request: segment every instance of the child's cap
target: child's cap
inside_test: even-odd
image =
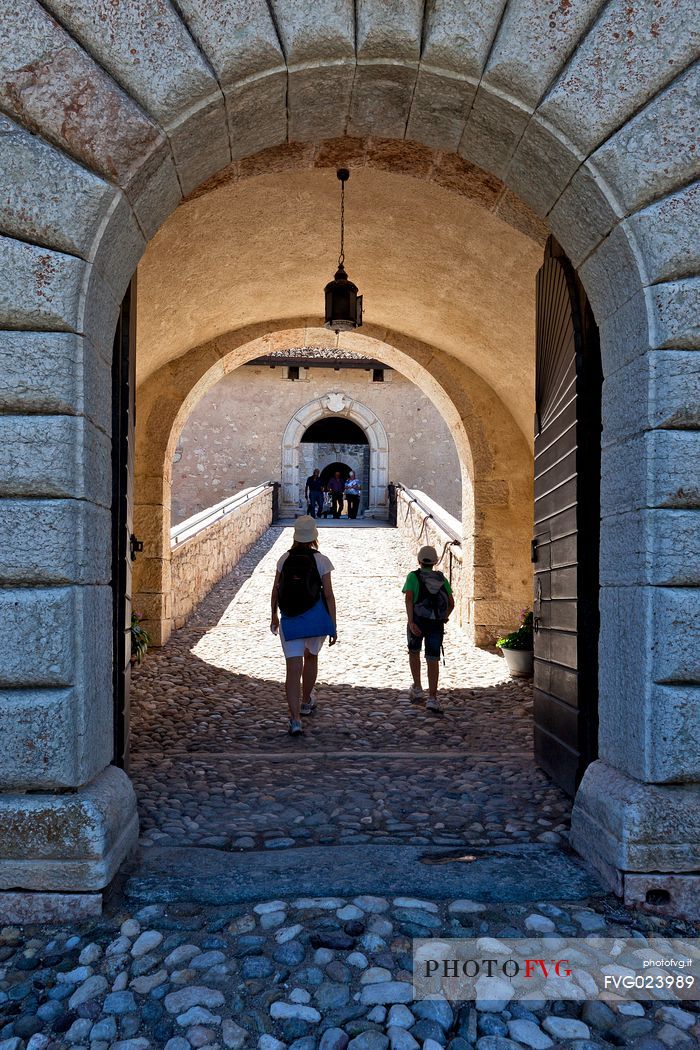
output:
[[[435,548],[431,546],[424,546],[419,549],[417,557],[420,564],[428,564],[433,565],[437,563],[439,559]]]

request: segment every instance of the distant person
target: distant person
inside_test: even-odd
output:
[[[331,581],[332,563],[328,557],[318,552],[318,530],[315,520],[309,516],[302,516],[296,520],[294,528],[294,541],[290,550],[279,558],[271,598],[271,632],[279,634],[286,662],[286,696],[289,709],[288,732],[296,736],[303,732],[301,715],[311,714],[316,704],[314,690],[318,669],[318,656],[327,636],[332,647],[337,639],[335,600]]]
[[[444,713],[437,696],[439,673],[439,663],[444,634],[444,629],[455,604],[450,584],[442,572],[434,568],[439,559],[433,546],[424,546],[418,552],[419,567],[408,574],[403,588],[407,615],[407,632],[409,664],[413,680],[409,693],[410,702],[419,703],[423,700],[420,653],[423,643],[428,677],[428,698],[425,709],[435,714]]]
[[[331,477],[327,484],[327,489],[331,495],[333,506],[333,518],[337,519],[341,517],[343,506],[344,483],[340,472],[336,471],[333,477]]]
[[[355,472],[351,470],[348,478],[345,483],[344,492],[348,510],[348,518],[353,519],[357,518],[357,515],[360,501],[361,491],[360,481],[356,478]]]
[[[307,502],[308,511],[311,517],[315,518],[322,513],[324,500],[324,486],[318,469],[314,469],[312,475],[307,478],[305,485],[305,498]]]

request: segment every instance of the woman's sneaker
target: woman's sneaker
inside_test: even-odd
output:
[[[424,693],[422,687],[414,685],[412,685],[409,689],[408,693],[410,702],[417,704],[422,703],[424,697]]]
[[[301,714],[306,715],[311,715],[315,710],[317,702],[317,698],[315,689],[312,689],[308,702],[301,704]]]
[[[438,697],[430,696],[426,704],[426,710],[431,712],[434,714],[443,714],[444,712],[437,698]]]
[[[303,731],[302,724],[300,720],[294,720],[290,719],[288,726],[288,731],[291,736],[302,735]]]

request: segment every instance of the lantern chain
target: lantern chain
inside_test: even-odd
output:
[[[340,220],[341,218],[340,227],[340,250],[338,263],[339,267],[344,266],[344,207],[345,185],[345,181],[341,180],[341,199]]]

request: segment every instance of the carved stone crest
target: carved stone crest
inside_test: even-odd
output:
[[[323,403],[327,410],[336,414],[341,413],[350,403],[351,399],[341,392],[334,392],[327,395],[323,398]]]

